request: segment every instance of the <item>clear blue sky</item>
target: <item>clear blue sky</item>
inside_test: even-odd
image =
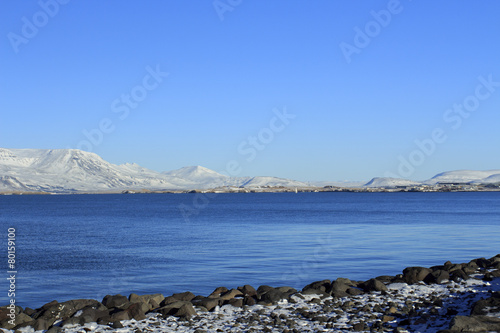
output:
[[[416,180],[426,179],[441,171],[461,169],[500,169],[500,86],[499,1],[436,2],[424,1],[248,1],[94,1],[59,0],[23,1],[7,0],[0,5],[1,60],[0,65],[0,146],[8,148],[81,148],[93,151],[112,163],[135,162],[152,170],[163,171],[190,165],[200,165],[222,172],[229,161],[235,161],[240,168],[238,175],[271,175],[303,180],[365,180],[390,173]],[[284,121],[275,115],[285,111],[290,115]],[[453,109],[454,104],[462,105],[462,113]]]

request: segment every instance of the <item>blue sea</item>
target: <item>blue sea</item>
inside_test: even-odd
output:
[[[0,196],[1,257],[0,273],[0,306],[8,303],[7,228],[16,228],[16,303],[35,308],[53,300],[63,301],[79,298],[92,298],[100,300],[107,294],[160,293],[167,295],[188,290],[206,296],[218,286],[234,288],[243,284],[302,287],[312,281],[345,277],[355,280],[364,280],[381,275],[396,275],[408,266],[429,266],[441,264],[446,261],[465,262],[478,257],[490,257],[500,253],[500,192],[464,193],[262,193],[205,195],[197,194],[133,194]]]

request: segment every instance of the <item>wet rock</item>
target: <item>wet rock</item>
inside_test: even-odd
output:
[[[225,287],[218,287],[207,297],[212,298],[219,298],[221,295],[222,294],[227,292],[229,290]]]
[[[360,284],[359,285],[360,288],[367,292],[380,291],[387,291],[388,289],[385,285],[385,284],[380,281],[376,279],[371,279],[369,280],[364,282]]]
[[[440,284],[444,282],[445,281],[450,279],[450,275],[448,271],[439,269],[433,271],[425,277],[424,282],[428,283],[429,284],[435,283]]]
[[[174,303],[179,301],[180,300],[173,296],[168,296],[163,299],[160,304],[160,307],[163,307],[169,304]]]
[[[450,280],[454,281],[455,282],[459,282],[463,280],[466,280],[470,278],[468,274],[465,273],[463,269],[460,268],[455,270],[450,273]]]
[[[485,315],[489,313],[487,312],[500,312],[500,297],[496,293],[495,295],[490,297],[486,299],[480,300],[475,303],[474,304],[471,311],[471,315]]]
[[[134,319],[138,321],[145,319],[146,319],[146,315],[145,315],[150,309],[149,305],[146,303],[140,302],[142,303],[134,303],[129,306],[125,311],[129,314],[130,318]]]
[[[346,294],[353,296],[360,295],[364,293],[362,290],[355,288],[352,287],[348,288],[346,292],[348,293]]]
[[[196,312],[191,304],[192,303],[187,303],[183,305],[174,313],[174,316],[183,319],[188,319],[196,315]]]
[[[227,304],[229,304],[235,307],[243,307],[244,303],[244,300],[241,298],[233,298],[235,299],[230,299]]]
[[[196,315],[196,311],[194,310],[193,306],[190,302],[186,301],[179,301],[175,303],[172,303],[168,305],[155,310],[155,312],[159,313],[165,318],[169,316],[183,317],[186,318],[191,316]]]
[[[257,292],[252,286],[248,285],[245,285],[241,287],[236,288],[243,293],[243,295],[247,296],[251,296],[252,297],[257,296]]]
[[[243,301],[244,305],[248,306],[252,306],[256,304],[256,301],[254,297],[246,296],[245,296]]]
[[[107,310],[107,308],[101,303],[95,300],[89,299],[81,299],[77,300],[71,300],[66,302],[60,303],[54,302],[54,301],[44,305],[33,314],[33,319],[38,319],[43,318],[48,321],[61,319],[64,320],[69,318],[79,311],[85,308],[92,308],[98,310]]]
[[[155,308],[158,307],[161,302],[165,299],[164,295],[159,293],[157,294],[150,294],[144,295],[130,294],[129,299],[130,303],[146,303],[150,305],[150,310]]]
[[[112,322],[120,321],[125,320],[130,320],[131,318],[128,312],[124,310],[117,310],[116,312],[110,313],[110,317],[109,321]]]
[[[317,291],[320,293],[328,293],[331,288],[331,281],[329,280],[324,280],[320,281],[317,281],[307,285],[302,289],[302,293],[305,294],[305,291],[308,291],[307,294],[311,294],[315,293],[312,291]]]
[[[201,306],[205,308],[209,311],[211,311],[215,309],[215,307],[221,305],[222,301],[220,298],[211,298],[207,297],[202,299],[193,300],[192,303],[195,306]],[[170,306],[170,303],[169,305],[166,306]]]
[[[191,300],[195,298],[195,295],[192,293],[188,291],[187,292],[174,294],[171,296],[180,301],[186,301],[190,302]]]
[[[431,269],[423,267],[408,267],[403,270],[403,279],[406,283],[410,284],[414,284],[418,282],[423,281],[432,271]]]
[[[269,290],[265,293],[261,295],[260,300],[267,303],[275,303],[283,299],[287,299],[289,295],[286,293],[273,288],[274,289]]]
[[[240,291],[236,289],[232,289],[227,292],[222,294],[220,298],[223,300],[229,300],[234,298],[238,296],[243,296],[243,293]]]
[[[456,332],[477,332],[500,331],[500,318],[491,317],[483,316],[457,316],[453,318],[450,324],[450,330]]]
[[[259,300],[261,296],[267,292],[274,289],[273,287],[266,285],[262,285],[258,287],[257,292],[257,297]]]
[[[491,261],[485,258],[479,258],[471,261],[471,263],[475,263],[479,268],[487,268],[491,265]]]
[[[127,297],[119,294],[115,295],[107,295],[103,298],[102,303],[105,306],[109,309],[114,308],[121,308],[129,305],[130,303]]]

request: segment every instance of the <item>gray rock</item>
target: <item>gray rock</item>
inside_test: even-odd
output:
[[[487,331],[500,332],[500,318],[491,317],[483,316],[457,316],[452,319],[450,326],[450,330],[457,332],[489,332]]]

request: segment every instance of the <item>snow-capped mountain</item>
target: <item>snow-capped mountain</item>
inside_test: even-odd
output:
[[[323,182],[307,183],[288,179],[273,177],[231,177],[200,166],[192,166],[162,173],[148,169],[132,163],[117,165],[107,162],[96,154],[74,149],[10,149],[0,148],[0,192],[38,192],[42,191],[49,192],[64,193],[121,191],[126,190],[175,190],[212,189],[224,187],[243,187],[248,188],[271,187],[304,187],[331,185],[337,182]],[[360,187],[391,188],[398,186],[409,186],[426,184],[431,185],[442,183],[464,183],[487,184],[500,182],[500,170],[479,171],[465,170],[460,170],[441,173],[426,181],[422,182],[393,178],[374,178],[366,184],[358,183]]]
[[[0,148],[0,192],[19,191],[40,191],[66,193],[79,192],[97,192],[147,189],[154,190],[206,189],[227,186],[237,187],[282,186],[305,186],[304,183],[273,177],[229,177],[200,166],[182,168],[177,170],[161,173],[130,163],[116,165],[106,161],[96,154],[74,149],[56,149],[52,150],[34,149],[8,149]]]
[[[378,187],[393,188],[399,186],[410,186],[419,185],[419,183],[417,182],[405,179],[396,178],[384,177],[375,177],[363,186],[368,187]]]
[[[36,149],[0,149],[0,177],[4,178],[0,185],[0,191],[23,190],[57,192],[80,192],[116,190],[132,188],[137,189],[157,189],[162,188],[175,189],[191,185],[191,182],[173,177],[164,177],[157,172],[131,164],[117,165],[109,163],[96,154],[73,149],[40,150]]]
[[[451,171],[440,173],[428,180],[423,183],[433,185],[439,183],[486,183],[495,183],[500,181],[500,170],[477,171],[471,170],[459,170],[455,171]]]

